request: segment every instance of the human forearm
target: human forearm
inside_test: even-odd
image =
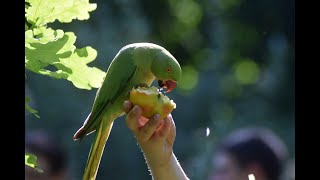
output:
[[[147,156],[146,158],[149,169],[152,175],[153,180],[189,180],[189,179],[182,168],[176,157],[174,153],[172,152],[170,157],[167,163],[163,164],[159,164],[152,162],[151,163]]]

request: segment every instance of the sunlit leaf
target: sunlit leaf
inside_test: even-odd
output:
[[[26,17],[28,21],[36,26],[39,26],[54,22],[55,20],[59,20],[61,22],[65,23],[70,22],[74,19],[82,20],[86,20],[90,17],[89,12],[95,10],[97,6],[95,3],[89,3],[89,0],[28,0],[30,7],[26,9]]]
[[[37,157],[36,156],[32,154],[26,153],[25,156],[25,163],[26,165],[31,167],[34,168],[37,166]]]
[[[38,27],[40,28],[34,28],[33,30],[29,30],[25,32],[25,43],[28,44],[33,43],[37,43],[46,44],[46,43],[55,41],[58,39],[63,37],[64,36],[64,32],[61,30],[54,30],[50,28],[42,27]]]
[[[39,114],[38,116],[38,111],[32,108],[27,104],[30,100],[30,98],[26,96],[25,99],[25,109],[31,113],[38,118],[40,118]]]
[[[87,64],[91,62],[96,58],[97,54],[96,50],[88,46],[77,50],[74,44],[76,40],[76,36],[71,32],[64,33],[62,30],[54,30],[41,27],[42,28],[30,30],[26,32],[25,57],[25,62],[26,68],[33,72],[59,79],[66,79],[70,81],[78,88],[84,89],[99,88],[103,80],[105,73],[99,69],[94,67],[88,67]]]
[[[97,54],[95,50],[94,49],[90,47],[85,47],[87,48],[77,49],[75,51],[69,58],[61,59],[61,63],[55,65],[59,68],[65,67],[69,68],[73,71],[69,73],[68,72],[68,76],[67,80],[71,81],[76,87],[86,89],[91,89],[91,87],[98,88],[101,86],[105,73],[99,69],[95,67],[88,67],[87,64],[88,63],[95,59]]]
[[[25,165],[26,165],[35,169],[37,172],[42,173],[43,173],[43,170],[37,167],[38,166],[37,163],[37,157],[35,155],[28,153],[26,153],[25,156]]]

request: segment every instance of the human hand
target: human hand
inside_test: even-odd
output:
[[[173,146],[176,134],[176,129],[171,113],[166,118],[162,119],[159,114],[156,114],[149,119],[146,118],[141,115],[143,111],[141,107],[137,105],[133,106],[130,101],[124,101],[124,109],[127,115],[126,118],[126,123],[128,127],[134,135],[144,154],[148,164],[153,167],[159,167],[166,166],[169,162],[173,155]]]

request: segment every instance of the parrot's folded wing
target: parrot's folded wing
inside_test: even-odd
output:
[[[114,76],[110,77],[107,72],[106,77],[102,86],[98,89],[92,110],[88,116],[82,127],[76,132],[73,138],[74,140],[81,139],[87,135],[95,131],[97,127],[101,121],[104,113],[113,103],[125,90],[128,84],[134,76],[137,70],[137,66],[132,63],[126,63],[126,67],[122,67],[123,71],[116,67],[117,63],[113,63],[114,65],[108,71],[118,70],[118,76],[114,77]],[[109,74],[114,74],[113,72]],[[115,67],[116,69],[112,69]]]

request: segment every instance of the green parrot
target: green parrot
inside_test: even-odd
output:
[[[139,85],[143,85],[150,86],[156,78],[161,88],[166,88],[166,92],[169,92],[176,87],[177,83],[181,75],[181,68],[177,60],[164,48],[158,45],[151,43],[135,43],[124,46],[117,54],[112,61],[109,66],[103,83],[97,92],[91,111],[82,126],[75,134],[73,138],[75,140],[81,140],[86,136],[96,131],[95,136],[89,153],[85,171],[83,176],[83,180],[95,180],[105,145],[113,125],[114,120],[125,114],[123,107],[124,101],[129,99],[129,93],[132,88]]]

